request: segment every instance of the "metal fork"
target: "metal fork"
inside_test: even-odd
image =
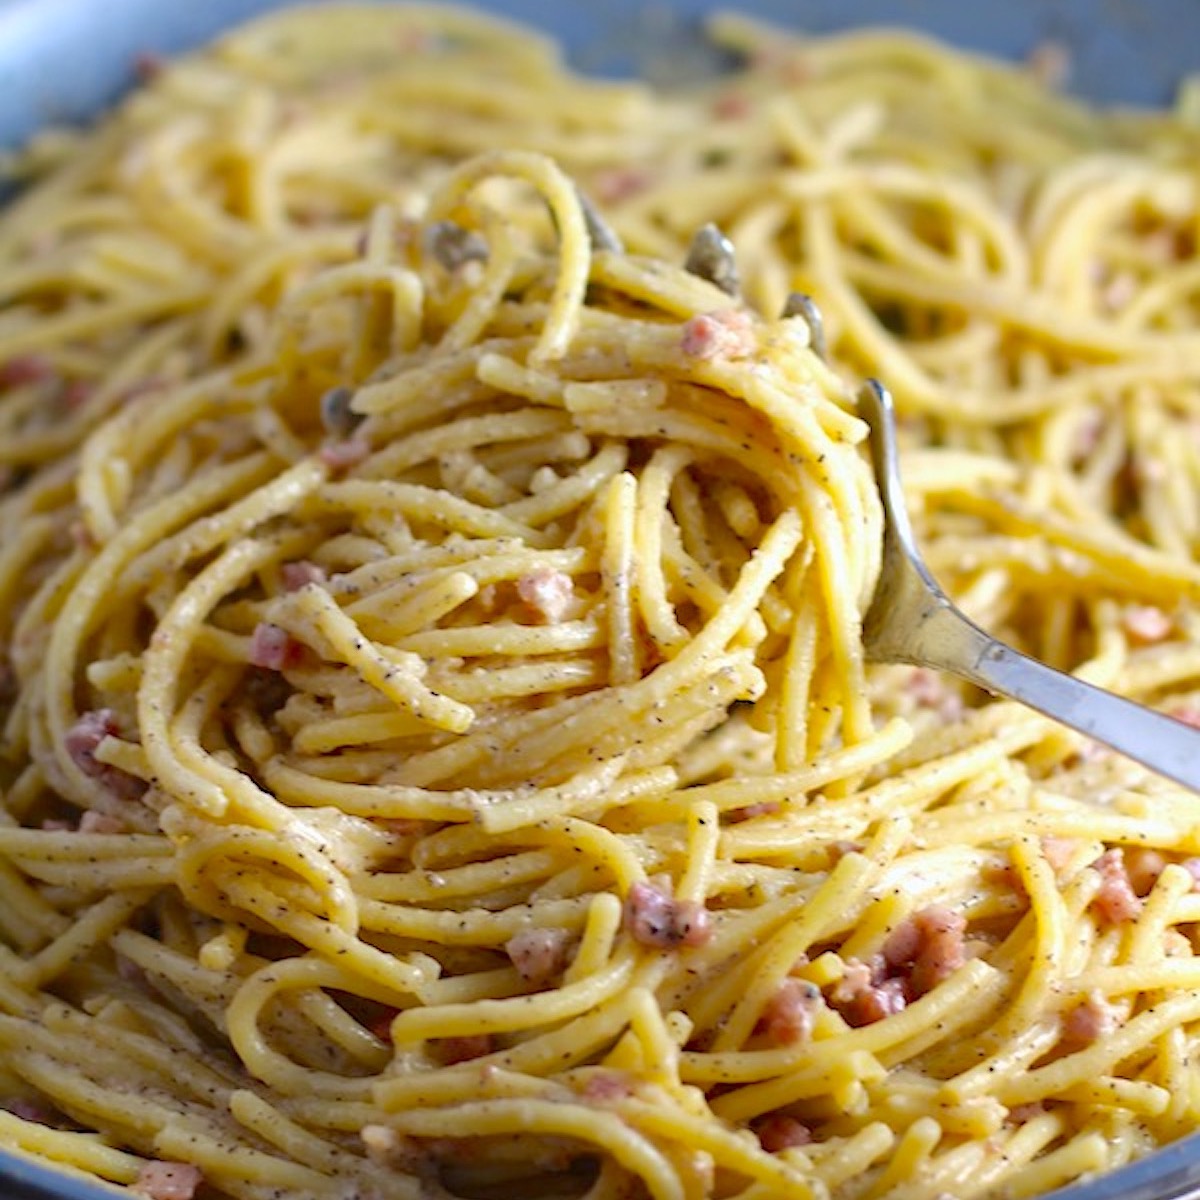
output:
[[[860,390],[858,408],[871,430],[870,447],[885,517],[882,569],[874,596],[863,623],[866,656],[875,662],[906,663],[950,672],[991,692],[1020,702],[1121,753],[1185,787],[1200,792],[1200,731],[1182,722],[1070,676],[1029,657],[987,634],[955,607],[932,577],[917,548],[903,498],[896,446],[894,407],[889,391],[876,380],[868,380]],[[711,224],[697,231],[688,250],[685,268],[735,296],[738,290],[734,245]],[[802,319],[808,327],[810,348],[824,360],[827,356],[821,313],[810,295],[792,293],[781,316]],[[598,249],[616,238],[599,238],[592,233]]]
[[[860,389],[858,409],[870,427],[870,448],[885,515],[882,569],[874,596],[863,623],[866,655],[876,662],[906,663],[950,672],[989,691],[1020,702],[1072,728],[1188,788],[1200,791],[1200,731],[1182,722],[1070,676],[1029,657],[987,634],[955,607],[935,581],[918,552],[905,505],[898,464],[893,401],[886,387],[871,379]]]

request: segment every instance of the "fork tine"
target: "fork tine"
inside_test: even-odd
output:
[[[439,220],[428,226],[424,232],[423,251],[446,270],[453,271],[470,261],[487,261],[489,254],[488,244],[482,236],[451,220]]]
[[[688,272],[712,283],[731,296],[738,296],[740,289],[740,277],[736,262],[735,248],[729,238],[713,223],[707,223],[697,230],[689,246],[684,265]]]
[[[877,379],[867,379],[861,387],[858,396],[859,413],[869,426],[872,463],[886,518],[886,537],[895,536],[909,560],[921,562],[903,495],[897,445],[894,399],[888,389]],[[938,588],[930,576],[928,581],[932,587]]]
[[[576,191],[592,247],[596,251],[606,251],[619,254],[624,252],[624,246],[619,236],[602,216],[594,202],[582,189],[577,187]]]
[[[823,318],[819,308],[811,296],[802,292],[795,291],[788,295],[781,315],[784,319],[798,317],[804,321],[809,330],[810,348],[822,361],[828,363],[829,357]]]
[[[950,602],[929,571],[919,553],[904,499],[897,452],[894,402],[889,390],[876,379],[867,379],[858,392],[858,411],[869,426],[869,448],[884,515],[883,557],[880,576],[872,602],[864,618],[863,631],[867,655],[877,661],[909,661],[910,614],[923,603],[927,609],[949,607]]]

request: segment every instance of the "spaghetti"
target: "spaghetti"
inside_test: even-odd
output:
[[[161,1200],[513,1195],[669,1200],[1034,1195],[1132,1160],[1196,1127],[1200,1013],[1197,798],[1031,714],[905,667],[865,667],[858,625],[878,567],[879,512],[845,378],[878,372],[901,403],[914,517],[929,561],[972,615],[1053,663],[1197,721],[1200,451],[1192,251],[1197,205],[1189,115],[1109,116],[1080,109],[1020,73],[894,33],[793,40],[730,17],[713,27],[748,67],[692,95],[575,78],[532,33],[451,9],[338,7],[282,13],[163,70],[94,132],[42,138],[22,159],[33,181],[0,221],[7,308],[0,314],[0,626],[5,720],[0,831],[0,1134],[5,1144]],[[826,320],[819,354],[807,305],[790,293],[816,295]]]

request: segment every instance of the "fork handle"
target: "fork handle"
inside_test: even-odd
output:
[[[927,568],[918,551],[905,506],[896,451],[894,405],[888,390],[876,380],[867,380],[859,395],[860,410],[870,424],[872,459],[886,516],[882,569],[873,602],[863,620],[864,643],[869,656],[879,662],[901,662],[944,670],[1034,709],[1110,747],[1186,787],[1200,793],[1200,732],[1184,723],[1058,671],[1023,654],[981,630],[949,600]]]
[[[943,595],[933,598],[920,624],[920,632],[903,652],[906,662],[945,670],[992,692],[1022,703],[1110,747],[1186,787],[1200,792],[1200,740],[1195,729],[1180,721],[1057,670],[1027,656],[981,630]]]

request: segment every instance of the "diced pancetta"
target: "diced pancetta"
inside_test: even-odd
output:
[[[1105,281],[1099,296],[1102,308],[1108,313],[1116,313],[1128,305],[1135,297],[1140,289],[1140,284],[1137,274],[1128,270],[1119,270]]]
[[[942,720],[948,723],[961,719],[964,711],[964,704],[961,695],[949,685],[939,673],[925,668],[914,668],[910,674],[905,688],[920,708],[934,712]]]
[[[251,640],[249,655],[250,662],[255,666],[275,671],[282,671],[300,666],[305,656],[305,646],[280,626],[261,621],[255,628]]]
[[[70,758],[85,774],[94,777],[101,775],[106,766],[96,758],[96,752],[101,742],[109,736],[119,736],[120,729],[116,712],[108,708],[83,712],[67,732],[65,744]]]
[[[1183,860],[1180,865],[1191,874],[1194,881],[1193,890],[1200,890],[1200,857],[1190,857]]]
[[[50,1126],[55,1124],[54,1114],[44,1105],[34,1100],[23,1097],[17,1097],[3,1102],[0,1106],[3,1110],[27,1122]]]
[[[1170,715],[1175,719],[1190,727],[1200,729],[1200,705],[1192,704],[1184,704],[1171,711]]]
[[[1044,40],[1035,45],[1029,54],[1027,61],[1030,72],[1041,85],[1053,89],[1062,87],[1067,83],[1071,69],[1071,53],[1069,48],[1060,41],[1052,40]]]
[[[358,465],[367,459],[372,451],[370,443],[362,438],[351,438],[343,440],[328,442],[319,449],[318,456],[322,462],[333,470],[346,470]]]
[[[1079,1045],[1089,1045],[1115,1031],[1120,1022],[1116,1010],[1099,996],[1092,995],[1070,1010],[1063,1019],[1063,1037],[1065,1041]]]
[[[1134,640],[1146,644],[1161,642],[1169,636],[1175,626],[1171,617],[1157,606],[1141,605],[1131,607],[1125,610],[1122,619],[1123,628]]]
[[[510,938],[505,946],[506,952],[522,978],[532,983],[543,984],[557,975],[566,964],[569,936],[565,930],[553,928],[530,928],[522,931]]]
[[[152,1161],[143,1164],[132,1190],[152,1200],[192,1200],[203,1181],[203,1175],[199,1168],[191,1164],[162,1161]]]
[[[1101,880],[1100,886],[1092,902],[1092,906],[1102,920],[1110,924],[1119,924],[1131,920],[1141,912],[1142,902],[1134,890],[1125,862],[1123,849],[1113,848],[1106,851],[1091,866],[1099,873]]]
[[[46,356],[36,353],[14,355],[0,364],[0,387],[8,388],[47,381],[56,377],[57,369],[52,361]]]
[[[733,89],[728,89],[717,96],[712,105],[713,114],[721,119],[732,120],[746,118],[753,110],[753,104],[750,98],[743,92]]]
[[[542,567],[519,578],[517,582],[517,592],[522,601],[544,622],[552,624],[560,622],[570,607],[575,595],[573,578],[564,572],[548,567]]]
[[[1010,1108],[1007,1115],[1008,1121],[1015,1124],[1022,1124],[1043,1115],[1046,1111],[1044,1105],[1040,1102],[1031,1102],[1026,1104],[1017,1105]]]
[[[633,1086],[631,1078],[624,1072],[604,1068],[600,1068],[589,1075],[582,1089],[582,1095],[587,1101],[602,1105],[616,1103],[633,1095]]]
[[[432,823],[423,819],[399,817],[401,818],[379,818],[377,824],[386,831],[399,837],[418,837],[429,831]]]
[[[858,1027],[870,1024],[901,1011],[908,1005],[906,982],[902,977],[887,977],[884,963],[881,956],[876,963],[869,964],[853,959],[848,960],[843,977],[834,984],[829,994],[831,1003],[851,1026]]]
[[[327,572],[320,566],[306,560],[284,563],[281,568],[281,576],[284,588],[289,592],[295,592],[311,583],[324,584],[328,579]]]
[[[494,1038],[488,1034],[454,1036],[438,1039],[437,1046],[440,1059],[445,1065],[452,1065],[482,1057],[493,1052],[495,1048]]]
[[[903,1010],[909,1003],[931,990],[961,966],[966,960],[965,919],[952,909],[935,904],[918,911],[901,922],[886,939],[881,952],[866,963],[851,958],[846,964],[843,976],[829,991],[829,1002],[855,1027],[871,1023]]]
[[[1134,892],[1139,897],[1145,897],[1153,888],[1166,865],[1167,859],[1159,852],[1149,847],[1129,847],[1124,850],[1124,858],[1125,868]]]
[[[617,203],[646,189],[653,177],[650,172],[642,168],[625,166],[604,169],[597,173],[592,182],[591,191],[602,204]]]
[[[821,1006],[820,992],[811,982],[795,978],[788,978],[783,981],[763,1009],[759,1023],[766,1037],[776,1045],[789,1045],[808,1040],[811,1035],[815,1018]]]
[[[914,997],[923,995],[963,965],[965,959],[964,936],[966,923],[962,915],[942,905],[930,905],[907,918],[893,931],[883,946],[883,958],[890,972],[907,973],[910,994]]]
[[[117,955],[116,959],[117,973],[119,977],[127,982],[135,984],[144,989],[147,985],[147,976],[145,971],[142,967],[123,955]]]
[[[754,803],[729,810],[727,815],[731,821],[743,821],[766,815],[773,815],[781,811],[782,806],[780,802],[774,801],[764,801]]]
[[[1013,892],[1019,896],[1026,897],[1026,891],[1018,867],[1010,860],[1006,858],[987,862],[981,869],[981,878],[988,883]]]
[[[1083,416],[1076,429],[1072,444],[1073,459],[1077,462],[1086,462],[1097,450],[1104,427],[1104,418],[1098,412],[1089,412]]]
[[[96,544],[90,529],[83,520],[71,521],[68,527],[68,533],[73,543],[78,547],[85,550],[94,549]]]
[[[88,380],[74,379],[64,383],[59,392],[58,400],[62,407],[69,411],[74,411],[85,405],[95,393],[96,389],[95,384]]]
[[[79,832],[86,833],[94,833],[112,835],[126,832],[125,823],[115,816],[94,810],[88,810],[81,815],[78,827]]]
[[[631,886],[625,906],[625,922],[634,940],[645,946],[662,949],[699,946],[707,943],[712,934],[708,912],[703,905],[694,901],[678,900],[661,888],[647,882],[637,882]]]
[[[746,313],[736,309],[728,309],[694,316],[684,324],[680,343],[682,351],[687,357],[705,360],[720,358],[735,359],[746,357],[753,353],[756,347],[751,319]]]
[[[763,1149],[770,1153],[778,1153],[785,1150],[810,1144],[813,1139],[810,1129],[796,1118],[782,1113],[772,1113],[754,1122],[753,1128]]]
[[[391,1025],[400,1010],[392,1007],[388,1006],[367,1021],[367,1026],[374,1035],[384,1042],[390,1042],[392,1038]]]
[[[829,844],[829,851],[831,862],[836,863],[851,853],[861,853],[864,848],[862,843],[846,839],[837,839]]]
[[[149,83],[159,76],[167,67],[168,61],[164,56],[156,52],[143,50],[136,54],[133,63],[133,70],[136,77],[141,83]]]
[[[1053,870],[1057,873],[1061,872],[1067,868],[1079,847],[1079,843],[1076,839],[1051,836],[1044,836],[1040,843],[1043,855]]]
[[[144,781],[115,766],[101,762],[97,757],[97,749],[108,736],[121,736],[117,714],[110,708],[85,711],[68,730],[65,739],[65,745],[68,755],[84,774],[100,782],[104,788],[115,796],[126,799],[137,799],[145,790],[146,786]]]

